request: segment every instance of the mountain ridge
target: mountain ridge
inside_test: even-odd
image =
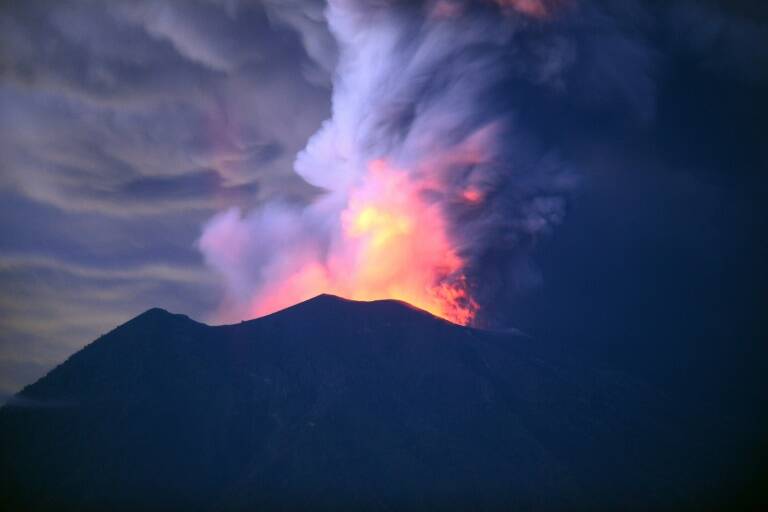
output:
[[[37,510],[139,510],[454,509],[507,510],[645,508],[684,504],[690,491],[691,451],[677,447],[686,439],[671,410],[655,391],[635,387],[625,379],[574,366],[561,358],[545,356],[524,337],[458,326],[398,301],[361,302],[322,295],[271,315],[231,325],[209,326],[155,307],[102,336],[17,395],[26,405],[11,403],[0,409],[0,494],[6,502]]]

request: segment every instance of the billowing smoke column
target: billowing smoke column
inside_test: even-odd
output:
[[[537,152],[514,122],[513,111],[498,100],[514,73],[537,76],[553,66],[550,58],[525,63],[515,55],[515,38],[526,31],[538,31],[548,15],[548,4],[534,0],[498,0],[494,2],[439,1],[419,4],[338,0],[329,4],[326,15],[341,52],[333,84],[332,118],[327,120],[296,159],[295,171],[308,182],[324,191],[315,202],[302,208],[275,201],[245,215],[234,209],[217,215],[205,227],[199,245],[209,265],[224,277],[227,295],[221,310],[221,321],[249,318],[269,313],[324,292],[360,300],[398,298],[461,325],[473,323],[486,295],[484,262],[502,246],[513,255],[560,218],[563,206],[560,194],[569,181],[555,161]]]

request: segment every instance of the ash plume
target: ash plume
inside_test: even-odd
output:
[[[399,2],[332,0],[324,13],[340,52],[333,79],[332,113],[296,158],[294,172],[322,191],[314,202],[303,207],[276,200],[248,213],[233,208],[209,220],[198,243],[207,263],[223,277],[226,294],[219,315],[224,322],[266,314],[323,292],[364,300],[391,298],[404,300],[459,324],[483,324],[494,318],[494,297],[508,285],[518,289],[532,279],[528,254],[538,238],[563,220],[566,195],[575,182],[575,174],[545,145],[519,122],[514,105],[502,98],[514,96],[516,89],[544,88],[554,94],[563,89],[575,60],[574,43],[563,28],[585,14],[569,3],[530,0]]]

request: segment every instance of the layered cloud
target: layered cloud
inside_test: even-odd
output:
[[[193,243],[202,222],[218,209],[236,205],[248,209],[277,194],[289,201],[305,201],[316,192],[288,171],[295,154],[329,112],[326,71],[304,50],[303,37],[266,6],[257,3],[205,2],[72,2],[5,3],[0,10],[0,229],[0,365],[5,376],[0,394],[7,394],[109,328],[154,305],[205,318],[216,302],[211,274],[202,265]]]
[[[254,203],[260,198],[255,181],[263,182],[263,192],[283,190],[285,194],[307,195],[311,189],[285,175],[293,156],[327,112],[327,89],[304,79],[304,70],[315,62],[304,51],[299,36],[273,24],[262,6],[229,6],[206,3],[67,2],[63,3],[33,3],[4,11],[0,17],[3,46],[0,131],[4,173],[1,185],[65,209],[88,209],[118,214],[164,208],[212,208],[221,205],[220,195],[238,194],[233,188],[251,185],[249,197],[240,197],[240,204]],[[207,190],[201,190],[194,203],[177,201],[178,195],[162,184],[144,199],[132,197],[126,210],[125,193],[141,181],[163,183],[176,179],[185,185],[207,171]],[[160,190],[167,190],[170,201],[161,201]]]

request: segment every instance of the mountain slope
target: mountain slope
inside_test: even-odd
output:
[[[95,341],[21,393],[0,411],[0,468],[2,499],[22,509],[61,510],[145,510],[438,509],[641,509],[687,505],[695,468],[691,446],[672,409],[658,395],[619,376],[584,370],[536,346],[530,338],[458,327],[397,301],[355,302],[324,295],[266,317],[236,325],[212,327],[154,308]]]

